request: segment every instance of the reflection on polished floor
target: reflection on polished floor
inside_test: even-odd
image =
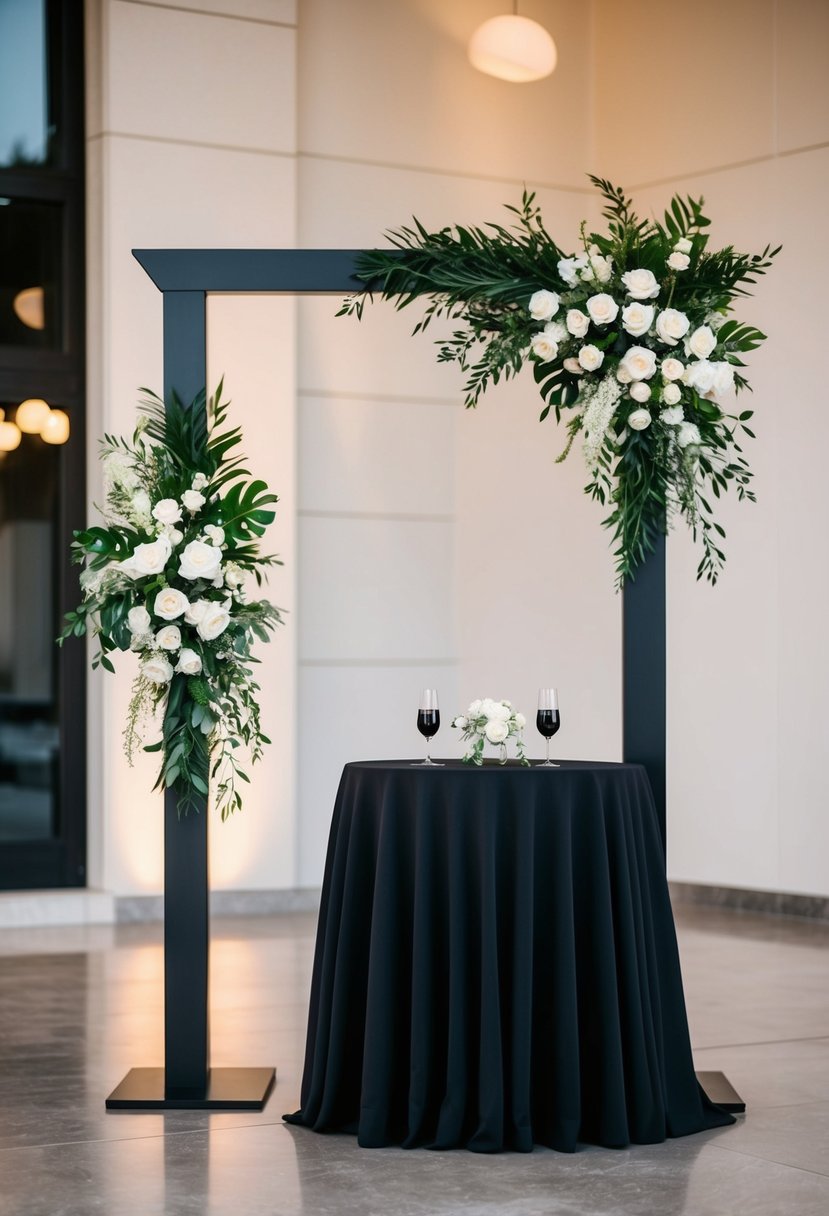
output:
[[[748,1102],[748,1114],[735,1126],[656,1146],[617,1151],[587,1149],[570,1157],[539,1149],[530,1156],[359,1150],[351,1137],[322,1136],[282,1125],[280,1115],[297,1107],[315,921],[308,914],[216,922],[212,955],[213,1064],[277,1064],[277,1088],[264,1114],[104,1114],[104,1097],[130,1066],[161,1063],[161,926],[10,931],[0,936],[0,1210],[1,1216],[190,1216],[293,1216],[298,1213],[376,1216],[584,1214],[588,1216],[703,1216],[749,1210],[756,1216],[824,1216],[829,1207],[829,926],[811,922],[690,908],[679,915],[680,942],[697,1067],[724,1070]]]

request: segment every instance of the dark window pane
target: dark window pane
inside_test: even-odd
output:
[[[63,204],[4,198],[0,195],[0,345],[44,349],[60,349],[63,345],[60,321]]]
[[[55,135],[50,120],[49,69],[47,54],[47,16],[45,0],[0,0],[0,168],[44,165],[50,163]]]
[[[56,528],[62,448],[45,444],[39,436],[24,434],[16,450],[0,454],[0,842],[49,838],[58,833],[57,770],[59,739],[56,693],[56,648],[53,641],[57,631],[56,580]],[[0,403],[7,420],[14,415],[9,403]]]

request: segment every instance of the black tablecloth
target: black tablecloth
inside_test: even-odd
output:
[[[530,1151],[534,1143],[572,1152],[579,1141],[611,1147],[654,1142],[734,1122],[710,1103],[695,1081],[673,920],[654,805],[645,770],[635,765],[566,762],[558,769],[487,764],[480,770],[457,762],[429,770],[403,761],[352,763],[344,768],[333,816],[316,944],[301,1109],[287,1120],[316,1130],[357,1133],[359,1145]]]

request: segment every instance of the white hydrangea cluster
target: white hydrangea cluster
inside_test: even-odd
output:
[[[526,717],[515,709],[509,700],[496,701],[490,698],[472,700],[465,714],[456,716],[450,724],[462,732],[461,737],[469,745],[463,760],[480,765],[483,761],[484,746],[487,742],[497,746],[505,746],[510,737],[515,740],[517,757],[525,763],[522,732],[526,724]]]

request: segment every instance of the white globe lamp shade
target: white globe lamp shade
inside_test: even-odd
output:
[[[47,402],[41,399],[27,399],[17,407],[15,418],[16,424],[21,431],[28,434],[39,434],[50,412],[50,408]]]
[[[41,331],[45,328],[44,291],[42,287],[32,287],[21,290],[14,298],[13,303],[14,311],[19,320],[29,328]]]
[[[9,452],[13,451],[20,445],[22,436],[20,431],[16,425],[12,422],[4,421],[0,421],[0,452]]]
[[[468,56],[473,66],[482,72],[516,84],[542,79],[554,71],[557,61],[557,51],[553,39],[544,27],[531,19],[516,15],[501,15],[487,20],[474,33],[469,43]]]
[[[49,412],[40,432],[42,440],[49,444],[57,445],[64,444],[70,436],[70,420],[68,414],[61,410],[54,409]]]

